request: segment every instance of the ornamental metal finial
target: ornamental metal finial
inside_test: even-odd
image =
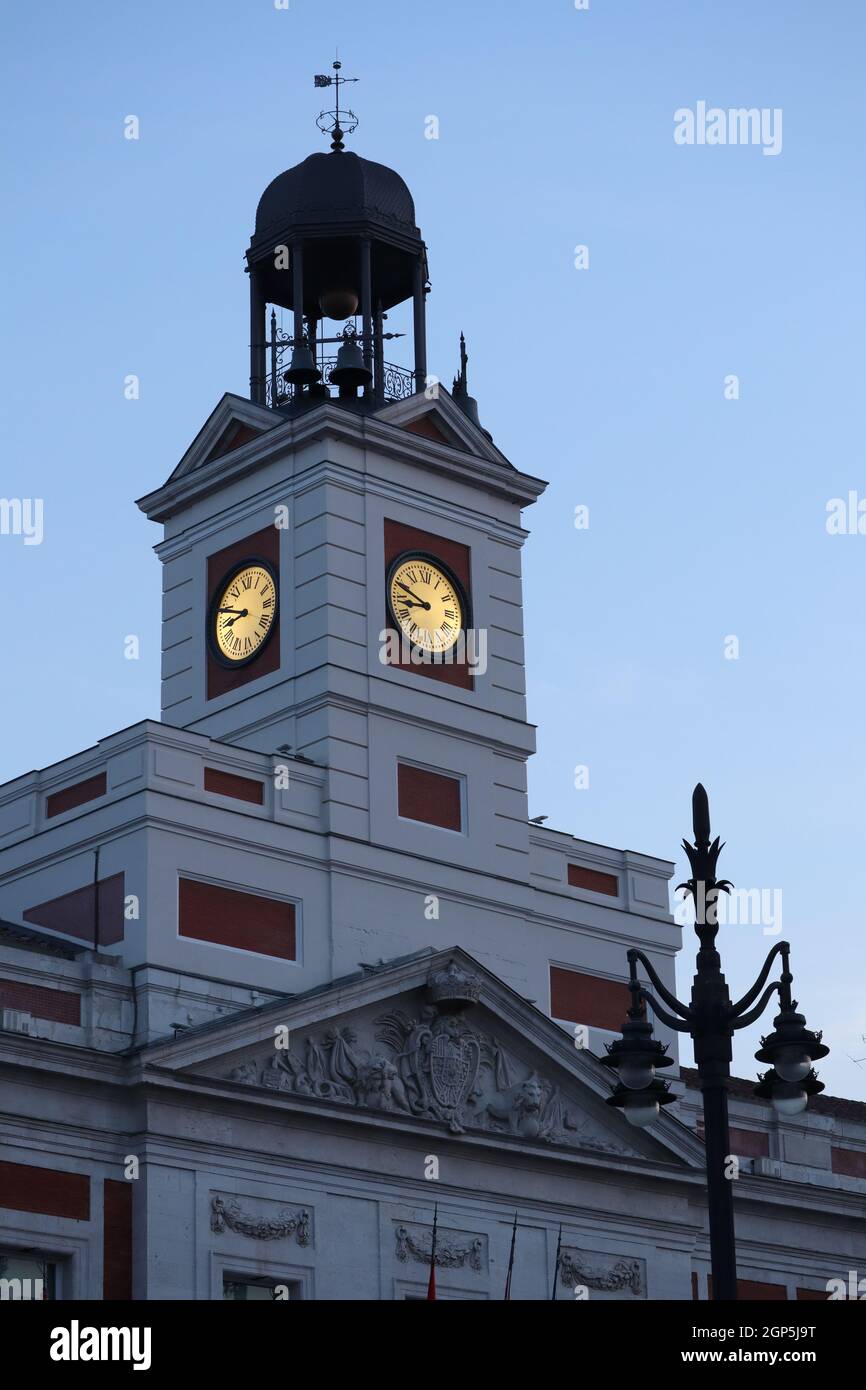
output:
[[[321,111],[316,122],[319,129],[324,133],[332,135],[331,152],[342,152],[344,148],[343,135],[352,133],[358,126],[358,118],[348,108],[341,112],[340,107],[340,87],[345,84],[357,82],[359,78],[348,78],[341,76],[341,61],[337,57],[332,64],[334,75],[320,74],[314,75],[314,85],[318,88],[335,87],[335,109],[326,111]]]
[[[468,357],[466,350],[466,346],[464,332],[460,333],[460,369],[458,375],[453,380],[452,395],[462,394],[468,396],[468,377],[467,373]]]
[[[696,926],[710,926],[714,933],[717,926],[716,912],[718,893],[730,891],[732,884],[727,880],[716,881],[717,860],[725,844],[717,837],[711,841],[711,825],[707,792],[700,782],[694,789],[692,802],[694,845],[683,839],[682,846],[688,858],[691,870],[690,879],[678,885],[676,892],[683,888],[693,899],[696,912]]]
[[[698,783],[694,789],[692,798],[693,828],[696,844],[709,844],[710,832],[710,820],[708,798],[707,792],[701,783]]]

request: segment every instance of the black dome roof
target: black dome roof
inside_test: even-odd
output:
[[[414,202],[406,184],[396,172],[384,165],[365,159],[350,150],[312,154],[298,165],[282,173],[268,185],[257,206],[254,242],[272,229],[293,225],[367,221],[381,224],[395,231],[417,236]]]

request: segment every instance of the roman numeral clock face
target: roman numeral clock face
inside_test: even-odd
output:
[[[391,565],[387,585],[388,603],[392,621],[412,644],[434,656],[442,656],[455,645],[466,622],[467,604],[456,578],[442,565],[431,557],[418,554],[408,554],[400,557]]]
[[[276,574],[267,562],[250,560],[229,572],[218,585],[210,613],[208,636],[213,653],[224,666],[236,667],[249,663],[259,655],[272,634],[278,611],[278,592]]]

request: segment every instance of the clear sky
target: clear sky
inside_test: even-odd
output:
[[[243,260],[259,194],[276,173],[326,145],[313,124],[323,97],[312,86],[339,46],[361,124],[351,147],[395,167],[409,182],[430,253],[429,369],[451,382],[462,328],[483,422],[516,465],[551,482],[525,521],[533,532],[525,553],[529,716],[539,727],[529,812],[581,838],[673,858],[690,822],[691,787],[703,779],[726,847],[720,866],[738,887],[782,893],[782,935],[792,941],[796,998],[834,1050],[820,1070],[830,1092],[865,1098],[866,1002],[864,979],[864,593],[866,534],[828,535],[827,501],[866,493],[863,434],[864,240],[863,78],[866,8],[859,0],[604,0],[490,4],[292,0],[285,11],[269,0],[148,0],[148,4],[13,2],[4,11],[3,100],[4,433],[0,496],[44,499],[43,544],[0,534],[4,618],[1,779],[50,763],[159,710],[159,535],[132,504],[166,477],[224,390],[247,391],[248,306]],[[759,145],[675,144],[675,110],[706,107],[782,110],[781,152],[767,156]],[[743,994],[775,939],[760,921],[724,927],[720,938],[733,994]],[[735,1069],[753,1076],[754,1029],[738,1040]],[[678,982],[688,991],[694,946],[690,930]],[[123,399],[126,375],[140,376],[140,400]],[[141,638],[140,661],[123,658],[127,634]],[[126,116],[140,118],[140,140],[124,139]],[[574,789],[575,765],[589,768],[589,788]],[[574,529],[577,505],[589,507],[589,529]],[[589,269],[575,269],[575,246],[588,246]],[[426,117],[438,117],[439,139],[425,139]],[[725,399],[728,376],[739,378],[739,399]]]

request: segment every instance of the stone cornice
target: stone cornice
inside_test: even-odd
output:
[[[441,444],[369,416],[357,415],[330,403],[303,415],[286,420],[234,450],[187,473],[170,478],[163,486],[137,500],[137,504],[152,521],[163,521],[202,498],[255,470],[272,458],[326,438],[345,441],[362,449],[369,447],[414,466],[422,466],[470,486],[476,486],[523,506],[533,503],[547,486],[542,480],[446,444]]]
[[[474,1131],[461,1134],[456,1141],[443,1127],[410,1116],[351,1109],[338,1103],[278,1094],[252,1088],[244,1084],[188,1073],[181,1074],[150,1062],[141,1071],[141,1084],[156,1091],[177,1092],[187,1095],[215,1096],[258,1108],[347,1125],[423,1137],[429,1143],[459,1145],[459,1151],[472,1149],[495,1155],[506,1166],[513,1164],[515,1154],[548,1162],[558,1162],[608,1173],[614,1168],[619,1172],[631,1172],[643,1178],[654,1177],[667,1183],[680,1180],[692,1186],[706,1180],[698,1170],[652,1158],[597,1152],[591,1149],[553,1147],[499,1132],[488,1135]]]

